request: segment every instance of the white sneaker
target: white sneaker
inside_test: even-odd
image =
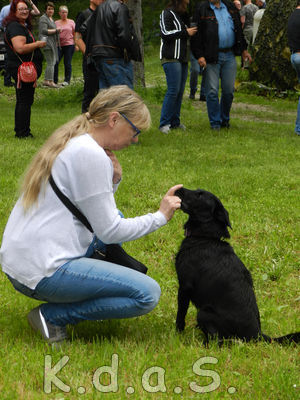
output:
[[[169,133],[170,129],[170,125],[163,125],[165,126],[161,126],[159,129],[162,133],[167,134]]]
[[[69,83],[65,81],[60,85],[64,86],[68,86],[69,84]]]

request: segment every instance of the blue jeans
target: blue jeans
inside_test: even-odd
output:
[[[191,52],[190,59],[190,94],[194,95],[196,93],[198,84],[198,76],[202,74],[202,78],[200,90],[200,96],[205,96],[205,81],[203,72],[204,72],[203,68],[199,66],[198,60],[194,57],[192,53]]]
[[[229,122],[230,116],[230,112],[233,99],[234,89],[237,67],[235,57],[232,52],[219,52],[218,62],[214,64],[207,63],[205,74],[205,91],[208,115],[211,127],[220,127],[222,123],[226,123]],[[219,81],[221,78],[221,90],[222,90],[220,103],[219,100]]]
[[[174,128],[180,125],[180,113],[183,95],[188,72],[188,64],[179,62],[167,62],[163,64],[163,68],[166,76],[167,84],[167,91],[165,95],[161,112],[160,127],[167,125],[170,125],[171,128]]]
[[[291,55],[291,61],[292,65],[296,71],[297,73],[299,83],[300,81],[300,53],[295,53]],[[295,130],[296,134],[300,135],[300,98],[299,96],[297,112],[297,117],[295,126]]]
[[[148,276],[136,271],[122,266],[99,260],[90,258],[95,248],[103,249],[103,243],[95,238],[84,257],[71,260],[59,268],[52,276],[44,278],[40,281],[34,290],[30,289],[8,276],[15,289],[28,296],[46,302],[41,305],[41,311],[46,320],[54,325],[63,326],[77,323],[84,320],[99,320],[136,317],[150,312],[158,303],[161,291],[158,283]]]
[[[126,85],[133,90],[133,66],[131,62],[126,62],[121,58],[113,58],[99,57],[95,57],[95,64],[99,74],[99,89],[109,88],[110,86],[121,85]]]
[[[57,83],[58,81],[58,69],[59,63],[61,60],[63,56],[64,58],[64,81],[70,83],[72,71],[72,58],[74,53],[75,47],[74,45],[66,45],[68,46],[63,46],[60,48],[58,48],[58,60],[59,60],[56,64],[54,70],[54,82]]]

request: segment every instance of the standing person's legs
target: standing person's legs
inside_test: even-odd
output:
[[[13,84],[11,80],[11,76],[12,77],[7,67],[7,54],[5,54],[4,72],[4,86],[13,86]]]
[[[64,55],[64,74],[65,72],[64,78],[64,82],[70,83],[72,72],[72,58],[74,53],[75,47],[74,45],[68,45],[62,47]]]
[[[63,47],[59,48],[58,49],[58,60],[55,65],[54,68],[54,83],[58,84],[58,76],[59,68],[59,64],[63,56],[64,56]]]
[[[222,53],[223,60],[222,64],[220,78],[221,76],[221,87],[222,91],[220,104],[221,110],[221,125],[224,127],[229,127],[230,113],[234,95],[234,87],[237,69],[236,60],[234,55],[231,51],[227,53]]]
[[[197,90],[198,81],[198,77],[200,72],[200,66],[198,62],[195,58],[191,52],[190,59],[190,93],[189,98],[193,99],[195,98],[195,94]]]
[[[209,121],[212,129],[220,129],[221,123],[221,114],[218,94],[219,90],[220,68],[221,70],[220,63],[214,64],[207,64],[205,72],[205,87],[206,101]]]
[[[53,81],[54,77],[54,68],[56,60],[55,61],[55,56],[52,50],[50,49],[46,49],[45,51],[44,49],[44,54],[46,61],[45,77],[43,78],[47,81]]]
[[[21,82],[21,88],[16,88],[16,95],[15,118],[15,129],[14,127],[16,137],[21,138],[32,136],[30,129],[31,107],[34,100],[34,96],[35,88],[33,87],[33,83],[27,83]]]
[[[300,53],[295,53],[291,55],[291,61],[292,65],[296,71],[297,73],[299,83],[300,81]],[[297,117],[295,127],[295,133],[298,135],[300,135],[300,98],[299,96],[297,111]]]
[[[170,127],[173,121],[173,119],[176,113],[176,101],[180,92],[182,86],[181,77],[182,71],[182,67],[180,62],[167,62],[163,64],[163,68],[166,76],[167,86],[167,91],[165,95],[163,103],[161,112],[160,125],[160,129],[164,127]]]
[[[202,75],[201,85],[200,90],[200,96],[199,100],[202,101],[206,101],[205,88],[205,70],[204,68],[200,68],[200,75]]]
[[[171,122],[171,129],[173,128],[182,127],[185,129],[184,125],[180,124],[180,116],[182,101],[183,96],[188,73],[188,63],[180,63],[181,67],[180,84],[179,91],[176,100],[174,109],[174,113]]]
[[[97,95],[99,87],[99,73],[96,69],[94,65],[88,65],[87,62],[86,58],[84,56],[82,66],[84,81],[83,97],[82,106],[82,113],[83,113],[87,112],[90,104],[94,97]]]

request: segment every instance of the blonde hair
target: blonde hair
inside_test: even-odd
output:
[[[69,141],[73,138],[89,132],[90,125],[94,124],[98,126],[105,125],[108,121],[110,114],[115,111],[123,113],[141,130],[145,130],[149,128],[151,123],[151,117],[148,109],[138,94],[126,86],[121,85],[101,90],[91,103],[88,112],[80,115],[58,128],[48,139],[32,160],[26,172],[21,189],[23,194],[22,202],[25,212],[36,203],[43,184],[48,181],[54,161],[61,151],[65,148]]]
[[[63,5],[59,7],[59,11],[63,11],[63,10],[68,12],[68,7],[65,5]]]

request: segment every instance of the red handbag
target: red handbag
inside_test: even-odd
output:
[[[33,63],[34,50],[33,50],[30,61],[24,62],[7,40],[6,35],[5,36],[6,42],[7,42],[9,46],[21,62],[20,67],[19,65],[18,69],[17,78],[18,76],[17,84],[17,88],[21,88],[21,82],[29,83],[33,83],[33,87],[37,87],[37,71],[34,62]],[[34,43],[36,41],[35,40],[29,29],[27,29],[33,40]]]
[[[21,88],[21,82],[33,82],[33,87],[37,87],[37,71],[35,65],[32,61],[28,61],[30,62],[22,62],[18,69],[18,75],[17,88]]]

